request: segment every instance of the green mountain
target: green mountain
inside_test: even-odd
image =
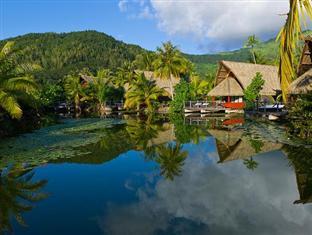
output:
[[[145,51],[144,49],[138,46],[124,43],[115,39],[112,37],[100,32],[92,31],[81,31],[83,32],[60,33],[34,33],[7,39],[0,42],[0,46],[2,47],[6,41],[15,41],[15,47],[19,52],[17,57],[19,61],[35,63],[41,65],[43,69],[39,77],[43,79],[59,79],[73,70],[80,70],[83,68],[89,68],[91,71],[101,67],[111,68],[113,70],[122,65],[124,61],[134,60],[136,55]]]
[[[18,59],[22,62],[29,62],[39,64],[44,68],[38,77],[46,81],[62,79],[64,75],[69,73],[74,70],[80,70],[83,68],[88,68],[93,71],[101,67],[105,67],[114,70],[120,66],[126,61],[135,59],[136,55],[148,51],[138,46],[129,44],[119,41],[108,35],[95,31],[80,31],[82,32],[60,33],[34,33],[16,37],[0,41],[2,47],[7,40],[15,41],[15,49],[19,50]],[[228,60],[248,62],[251,58],[250,50],[246,48],[242,49],[214,54],[196,55],[184,54],[187,58],[193,62],[198,73],[203,77],[209,72],[214,75],[219,60]],[[256,46],[255,50],[261,63],[276,64],[278,56],[278,43],[273,39],[263,42]],[[306,34],[311,34],[312,31],[307,31]]]

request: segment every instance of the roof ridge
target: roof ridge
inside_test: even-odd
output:
[[[224,63],[229,63],[227,62],[232,63],[243,64],[256,66],[271,67],[277,68],[277,66],[273,65],[260,64],[256,64],[247,62],[236,61],[224,60],[219,61],[222,63],[226,62]]]

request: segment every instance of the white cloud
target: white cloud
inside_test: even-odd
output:
[[[263,37],[268,36],[273,36],[283,24],[285,18],[279,15],[288,11],[288,0],[271,1],[267,0],[256,0],[252,1],[244,0],[221,1],[215,0],[187,1],[179,0],[171,0],[165,1],[151,0],[151,4],[156,13],[159,28],[171,35],[189,35],[193,37],[199,42],[203,44],[215,45],[217,47],[232,47],[243,41],[248,35],[255,34]]]
[[[121,0],[118,2],[118,6],[121,12],[126,12],[127,10],[127,8],[128,0]]]
[[[132,9],[130,13],[136,12],[136,17],[148,19],[154,18],[157,22],[159,29],[173,36],[185,36],[190,37],[203,47],[207,47],[211,50],[227,49],[240,46],[247,36],[254,34],[264,39],[275,36],[285,20],[285,16],[279,15],[288,12],[289,0],[195,0],[132,0],[127,3],[132,5]],[[123,4],[126,0],[121,0],[119,4]]]
[[[172,181],[161,179],[142,186],[137,188],[138,201],[126,205],[110,204],[104,220],[98,220],[102,228],[108,234],[157,234],[161,233],[180,234],[237,234],[241,235],[254,234],[296,234],[300,235],[309,234],[312,228],[311,220],[312,210],[311,205],[293,205],[293,201],[299,196],[296,190],[296,182],[294,172],[289,168],[287,160],[282,152],[276,152],[264,154],[254,158],[260,165],[255,171],[248,170],[241,161],[235,161],[223,164],[218,164],[208,155],[204,154],[200,151],[206,148],[207,143],[203,142],[186,160],[183,170],[183,174]]]

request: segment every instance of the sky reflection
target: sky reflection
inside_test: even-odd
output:
[[[190,155],[185,161],[182,175],[177,177],[172,182],[161,177],[154,186],[147,184],[137,187],[136,192],[139,201],[124,206],[110,204],[104,217],[100,222],[100,226],[106,234],[191,234],[211,234],[308,234],[312,229],[311,219],[312,211],[312,205],[294,205],[293,203],[298,197],[298,193],[295,174],[289,166],[289,162],[282,151],[275,151],[258,155],[255,159],[259,164],[258,168],[253,171],[247,169],[242,160],[223,163],[217,163],[219,159],[213,146],[214,138],[209,136],[206,141],[202,142],[195,148],[190,144],[185,145],[184,149],[189,151]]]

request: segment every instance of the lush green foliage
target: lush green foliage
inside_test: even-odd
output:
[[[291,133],[296,135],[305,140],[312,143],[312,94],[306,94],[308,95],[303,95],[299,96],[295,102],[294,102],[289,111],[289,115],[291,122],[290,131]]]
[[[32,34],[21,36],[10,39],[15,42],[15,48],[20,51],[17,57],[19,63],[33,63],[41,65],[42,71],[36,76],[41,80],[52,80],[56,82],[73,71],[79,71],[84,68],[89,68],[93,73],[100,68],[108,68],[114,71],[126,61],[133,61],[138,54],[145,52],[145,50],[136,45],[132,45],[121,42],[108,35],[94,31],[83,31],[81,32],[64,33],[58,34],[54,33]],[[2,41],[0,46],[6,42]]]
[[[100,69],[99,71],[98,69],[96,76],[92,77],[92,81],[91,82],[87,84],[88,88],[86,93],[85,99],[92,102],[92,104],[96,104],[97,108],[97,109],[101,115],[105,115],[106,109],[105,111],[107,101],[111,101],[117,98],[118,101],[122,99],[123,93],[122,89],[117,89],[113,84],[114,77],[113,76],[110,70],[106,69]]]
[[[179,84],[176,85],[174,89],[175,94],[175,98],[174,100],[170,102],[170,112],[183,112],[184,106],[185,101],[190,100],[190,87],[189,83],[182,79]]]
[[[146,79],[146,78],[143,73],[139,73],[136,78],[136,81],[132,82],[131,86],[125,95],[126,100],[125,103],[125,107],[128,108],[136,108],[138,111],[142,105],[147,107],[147,112],[151,113],[152,112],[154,111],[159,97],[165,94],[165,90],[162,88],[157,87],[155,81]]]
[[[14,43],[8,41],[0,51],[0,107],[4,110],[13,118],[20,119],[22,116],[23,112],[21,107],[21,103],[32,105],[35,97],[35,93],[37,86],[33,78],[29,73],[33,71],[38,67],[34,65],[30,64],[21,64],[16,62],[15,55],[12,50]]]
[[[65,78],[64,90],[65,90],[68,100],[73,100],[73,102],[75,105],[75,112],[77,116],[81,113],[81,109],[80,104],[83,94],[83,88],[80,81],[80,76],[77,74],[73,75],[67,75]]]
[[[254,35],[250,35],[252,36],[249,36],[244,45],[245,47],[250,49],[250,52],[252,56],[252,60],[254,64],[258,64],[257,63],[254,47],[261,42],[260,41],[255,35]]]
[[[161,78],[161,79],[165,79],[170,81],[170,85],[171,95],[172,101],[174,98],[174,93],[172,81],[173,77],[179,78],[183,74],[184,74],[188,73],[190,69],[189,64],[179,51],[175,46],[173,46],[171,42],[167,42],[162,44],[162,47],[157,48],[156,57],[153,63],[155,71],[155,75]]]
[[[312,5],[311,0],[290,0],[290,5],[289,10],[285,24],[278,35],[276,39],[280,41],[279,50],[279,75],[281,82],[281,87],[283,96],[283,100],[286,101],[287,97],[288,88],[291,82],[295,79],[296,75],[296,69],[295,65],[296,57],[296,50],[298,46],[299,42],[299,38],[302,34],[302,29],[301,27],[302,23],[306,24],[307,22],[301,22],[301,19],[306,20],[306,18],[312,19]]]
[[[212,88],[213,83],[208,81],[209,80],[201,80],[200,77],[196,74],[192,74],[191,77],[190,87],[189,92],[190,90],[190,96],[191,100],[201,100],[205,99],[208,93]]]
[[[262,74],[258,72],[257,72],[255,76],[252,80],[252,81],[247,87],[244,91],[244,99],[246,103],[246,108],[248,109],[252,109],[254,106],[255,102],[260,96],[260,92],[262,89],[265,82],[262,77]]]

